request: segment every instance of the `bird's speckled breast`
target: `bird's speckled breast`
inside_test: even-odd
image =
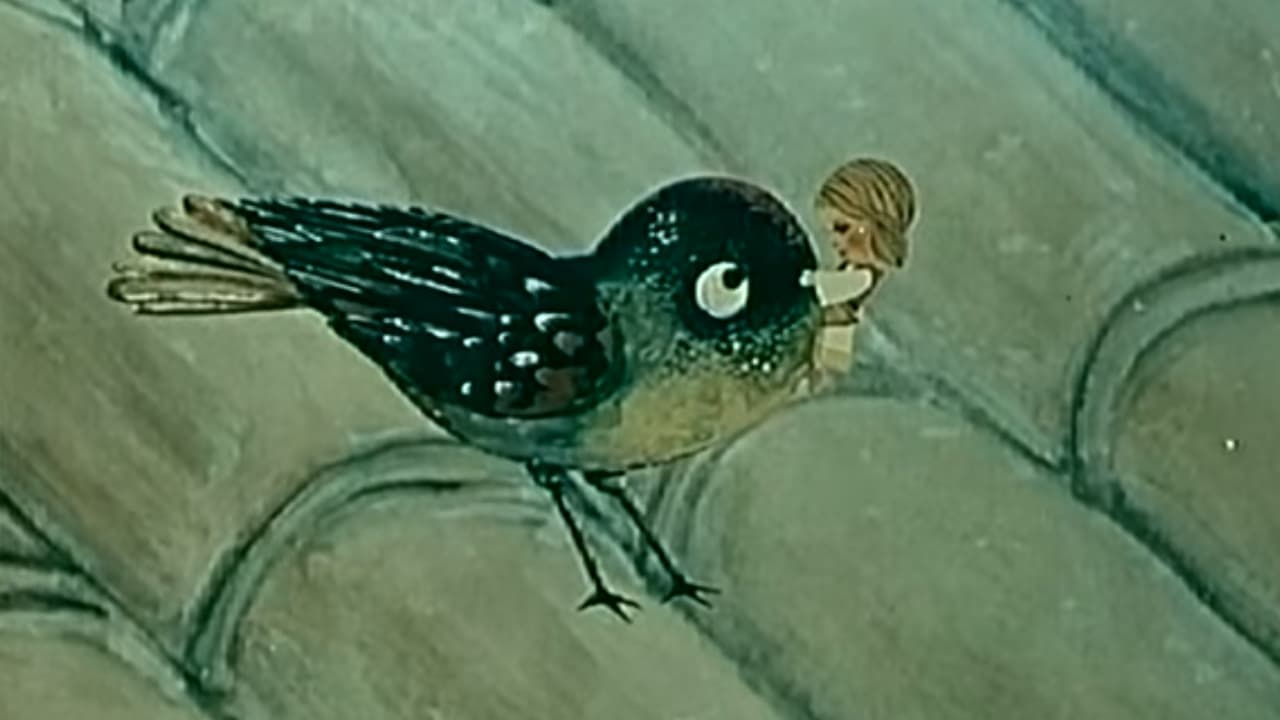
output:
[[[613,423],[598,423],[584,429],[584,457],[590,465],[603,464],[619,469],[664,462],[699,451],[756,424],[792,397],[794,388],[807,370],[810,351],[787,352],[775,356],[767,370],[728,372],[722,359],[676,345],[676,353],[688,353],[688,358],[664,371],[650,374],[629,388],[626,401],[620,408]],[[794,347],[812,347],[809,343],[801,342]]]
[[[796,386],[809,370],[820,321],[818,306],[783,327],[715,343],[693,337],[670,321],[669,308],[645,307],[658,296],[624,288],[619,291],[617,317],[626,343],[626,362],[616,390],[591,408],[570,416],[515,420],[481,416],[453,406],[435,406],[428,413],[455,435],[488,451],[519,460],[534,460],[571,467],[598,470],[624,470],[668,461],[700,451],[755,424],[793,398]]]

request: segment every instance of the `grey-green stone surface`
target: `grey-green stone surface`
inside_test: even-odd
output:
[[[1280,246],[1268,226],[1280,218],[1280,6],[1271,1],[1043,0],[550,1],[518,0],[0,0],[0,718],[174,720],[613,718],[711,719],[1028,718],[1274,720],[1280,710]],[[551,504],[509,464],[448,443],[363,359],[305,313],[237,319],[138,320],[104,298],[102,283],[152,209],[187,193],[299,192],[431,205],[485,221],[560,251],[584,247],[636,196],[674,177],[709,171],[738,173],[775,189],[812,224],[809,203],[826,172],[856,154],[887,157],[908,170],[921,195],[910,263],[875,299],[853,374],[834,395],[786,410],[721,451],[634,477],[650,517],[695,576],[724,588],[712,609],[658,602],[666,588],[618,517],[596,512],[591,528],[614,582],[645,605],[633,624],[574,609],[586,587]]]

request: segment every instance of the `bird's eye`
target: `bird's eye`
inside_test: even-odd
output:
[[[696,282],[695,295],[699,307],[708,314],[718,319],[728,319],[741,311],[747,303],[749,292],[749,280],[740,266],[732,262],[719,262],[708,267],[699,276]]]

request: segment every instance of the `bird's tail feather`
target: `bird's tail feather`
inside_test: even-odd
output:
[[[288,309],[302,304],[298,290],[277,264],[256,250],[252,232],[231,208],[219,200],[188,195],[183,200],[181,208],[171,207],[160,209],[152,216],[157,229],[141,231],[134,236],[132,244],[137,256],[131,260],[113,265],[114,276],[107,283],[107,294],[112,299],[128,305],[140,314],[214,314]]]

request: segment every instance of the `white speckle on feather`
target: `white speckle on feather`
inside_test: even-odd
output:
[[[535,366],[539,361],[539,356],[535,351],[523,350],[512,354],[511,361],[516,367],[525,368]]]
[[[432,271],[456,281],[462,281],[462,275],[456,270],[450,267],[442,265],[432,265]]]
[[[525,283],[524,284],[526,292],[533,293],[544,292],[553,289],[553,286],[545,281],[535,277],[530,277],[525,279]]]
[[[549,312],[535,314],[534,323],[536,328],[540,331],[544,332],[548,331],[551,324],[558,321],[569,319],[568,315],[564,313]]]

